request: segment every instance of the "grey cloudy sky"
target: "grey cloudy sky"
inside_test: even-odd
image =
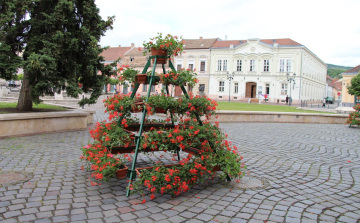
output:
[[[108,16],[116,15],[114,29],[107,32],[105,37],[101,39],[101,46],[130,46],[131,42],[138,46],[142,46],[143,41],[155,36],[158,31],[166,34],[181,35],[186,39],[192,39],[201,37],[208,38],[214,38],[218,37],[222,39],[227,35],[228,40],[243,40],[251,38],[269,39],[282,38],[290,38],[307,47],[326,63],[348,66],[356,66],[360,64],[360,0],[304,0],[300,1],[288,0],[224,0],[220,1],[190,0],[175,1],[163,0],[134,0],[130,1],[112,0],[95,0],[101,15],[105,20]]]

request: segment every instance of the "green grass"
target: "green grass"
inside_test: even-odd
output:
[[[33,104],[33,108],[36,109],[41,109],[56,110],[60,111],[67,110],[67,108],[56,106],[44,104],[37,104],[39,105]],[[0,102],[0,109],[5,108],[16,108],[17,104],[17,103]]]
[[[287,112],[316,113],[329,113],[327,112],[312,111],[308,110],[296,109],[296,107],[285,106],[273,105],[260,104],[250,103],[252,104],[233,102],[218,102],[218,109],[221,110],[242,111],[258,111],[279,112]]]

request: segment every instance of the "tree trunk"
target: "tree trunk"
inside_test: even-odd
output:
[[[30,96],[31,88],[28,78],[28,74],[26,70],[24,70],[24,75],[20,92],[17,107],[17,109],[21,111],[32,111],[32,108],[33,104]]]

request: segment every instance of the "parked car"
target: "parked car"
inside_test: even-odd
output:
[[[326,99],[326,103],[329,104],[334,104],[335,99],[333,98],[335,97],[327,97]]]

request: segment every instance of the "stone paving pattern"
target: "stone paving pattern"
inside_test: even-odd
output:
[[[256,190],[245,190],[231,186],[227,183],[219,180],[193,189],[176,198],[172,198],[168,195],[157,196],[152,202],[147,198],[146,204],[140,204],[140,195],[125,197],[126,180],[114,180],[92,187],[89,180],[89,172],[80,170],[84,163],[78,159],[81,154],[80,148],[91,141],[87,130],[38,135],[4,139],[0,140],[0,172],[12,171],[33,173],[33,178],[26,182],[0,188],[0,222],[138,222],[155,222],[159,223],[172,222],[321,222],[360,222],[360,180],[359,147],[360,129],[341,125],[276,123],[228,123],[219,125],[229,134],[229,139],[240,148],[248,169],[247,175],[265,179],[271,184],[268,188]],[[171,162],[171,157],[167,155],[160,159],[161,152],[157,152],[150,156],[140,155],[140,165],[159,159],[165,162]],[[105,119],[101,106],[89,108],[97,109],[96,120]]]

